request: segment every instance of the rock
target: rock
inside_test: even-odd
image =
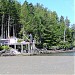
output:
[[[15,56],[15,54],[8,53],[4,53],[0,56]]]
[[[3,51],[0,51],[0,55],[1,55],[6,52],[4,51],[6,50],[1,50]]]
[[[0,56],[14,56],[20,54],[22,54],[16,50],[12,48],[11,50],[4,50],[0,51]]]
[[[21,53],[14,49],[11,49],[10,52],[12,54],[17,54],[15,55],[20,54],[21,54]]]
[[[75,50],[75,47],[72,49]]]

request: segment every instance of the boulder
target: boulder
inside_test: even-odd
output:
[[[14,49],[11,49],[10,52],[12,54],[16,54],[14,55],[20,54],[21,54],[21,53]]]

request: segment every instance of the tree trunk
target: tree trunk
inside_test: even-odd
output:
[[[4,33],[2,34],[4,34],[3,38],[5,39],[5,28],[6,30],[5,25],[4,23]]]
[[[65,35],[66,31],[66,27],[64,30],[64,41],[65,43],[66,33]]]
[[[9,30],[10,26],[9,28],[10,24],[10,16],[9,14],[8,21],[8,39],[10,36],[10,32]]]
[[[3,38],[3,31],[4,19],[4,13],[2,16],[2,27],[1,34],[1,38]]]
[[[15,37],[15,33],[14,26],[13,24],[13,37]]]

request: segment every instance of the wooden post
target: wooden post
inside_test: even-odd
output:
[[[27,49],[27,43],[26,45],[26,51]]]
[[[23,44],[21,44],[21,53],[23,53]]]
[[[30,43],[28,43],[28,52],[30,52],[31,54],[30,47]]]
[[[34,51],[35,49],[35,40],[33,40],[33,45],[32,43],[33,48],[33,52],[36,52]]]
[[[15,47],[15,51],[16,49],[16,42],[15,45],[14,44]]]

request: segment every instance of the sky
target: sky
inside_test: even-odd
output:
[[[74,24],[75,24],[75,16],[74,18],[75,14],[74,16],[75,8],[75,0],[26,0],[28,2],[34,4],[32,5],[36,5],[36,3],[44,4],[42,5],[47,8],[49,9],[47,10],[56,11],[59,17],[62,15],[62,17],[63,15],[65,19],[66,17],[67,16],[70,21],[71,25]],[[18,0],[16,0],[19,1],[22,5],[25,0]]]

